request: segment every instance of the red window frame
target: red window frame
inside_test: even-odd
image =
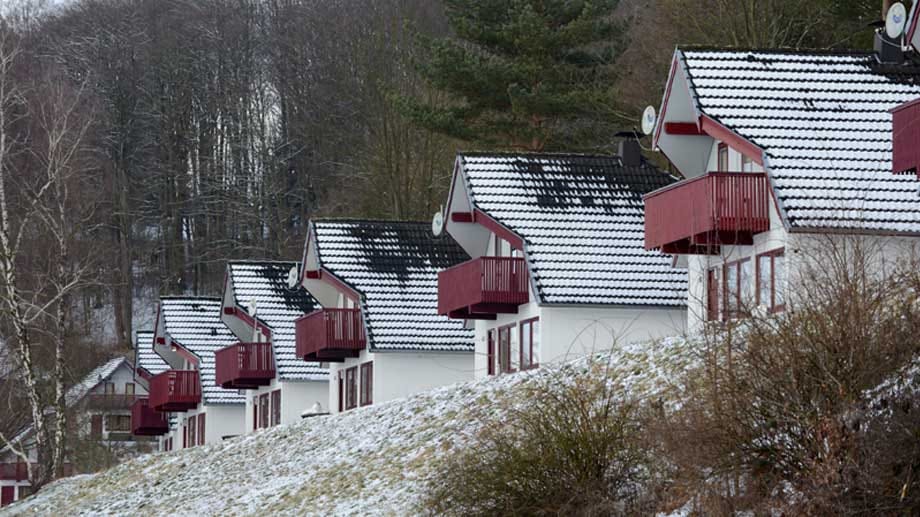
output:
[[[258,427],[258,416],[259,402],[258,404],[259,399],[257,395],[252,397],[253,416],[252,429],[257,431]]]
[[[189,447],[193,447],[197,444],[196,440],[197,436],[196,431],[196,426],[197,420],[195,416],[191,416],[191,417],[187,419],[186,428],[186,434],[188,435],[186,441]]]
[[[719,321],[722,313],[720,300],[720,295],[722,291],[720,283],[720,268],[710,268],[707,273],[707,321]]]
[[[745,263],[750,264],[750,258],[744,258],[727,263],[722,266],[723,304],[723,320],[727,320],[739,317],[743,309],[743,302],[748,301],[743,299],[742,268]],[[729,273],[732,268],[735,272],[734,287],[735,291],[731,292],[731,286],[728,285]],[[736,306],[734,308],[730,307],[732,300]],[[750,282],[750,277],[747,281]]]
[[[496,358],[496,344],[497,340],[496,337],[497,333],[496,329],[489,329],[487,332],[487,374],[491,376],[496,374],[495,362]]]
[[[205,445],[205,428],[206,414],[203,413],[198,415],[198,421],[197,425],[198,429],[198,445]]]
[[[366,362],[360,366],[360,382],[361,386],[360,401],[360,405],[363,406],[371,405],[373,402],[373,362]]]
[[[260,428],[267,428],[269,425],[269,393],[265,393],[260,395],[260,413],[259,417]]]
[[[780,248],[756,255],[756,271],[756,300],[759,305],[765,305],[770,313],[775,313],[782,312],[785,308],[785,303],[776,303],[777,284],[776,277],[776,258],[781,257],[785,258],[784,248]],[[764,303],[761,299],[761,258],[769,258],[770,278],[770,288],[769,286],[770,299],[768,303]],[[784,277],[785,275],[785,259],[784,261]]]
[[[533,324],[535,323],[539,324],[539,317],[535,317],[521,321],[519,325],[519,368],[522,371],[539,367],[539,363],[534,361],[533,333]],[[525,327],[527,327],[529,354],[530,362],[525,364],[524,349],[524,345]]]
[[[15,500],[15,485],[8,485],[6,486],[0,487],[0,507],[5,506],[12,504]]]
[[[729,149],[727,144],[721,142],[718,144],[717,155],[717,168],[719,172],[727,172],[729,165]]]
[[[358,369],[356,365],[355,367],[345,369],[345,383],[346,387],[345,408],[347,410],[353,409],[357,407],[357,381]]]
[[[511,351],[511,332],[517,325],[513,323],[497,328],[498,346],[498,351],[499,369],[501,373],[513,373],[517,370],[513,366]],[[506,357],[506,364],[502,364],[502,357]],[[507,337],[507,339],[503,340],[503,332]]]
[[[281,414],[281,390],[279,389],[271,392],[271,425],[275,426],[280,424]]]
[[[101,439],[103,431],[103,417],[101,414],[91,415],[91,437],[95,439]]]

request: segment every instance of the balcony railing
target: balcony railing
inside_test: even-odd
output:
[[[87,398],[87,404],[89,408],[103,410],[126,410],[132,407],[138,397],[136,395],[120,394],[90,394]]]
[[[216,365],[216,383],[226,389],[252,389],[270,384],[276,373],[274,363],[272,343],[238,343],[217,351],[215,355]]]
[[[0,480],[11,481],[19,481],[28,480],[28,475],[27,464],[20,462],[16,463],[0,463]],[[38,467],[37,463],[32,463],[33,469]]]
[[[347,357],[357,357],[366,346],[366,338],[360,309],[323,309],[304,316],[297,320],[295,324],[296,334],[296,351],[297,355],[307,361],[322,362],[341,362]]]
[[[149,385],[149,405],[158,411],[167,412],[183,412],[196,407],[201,399],[201,389],[198,370],[169,370],[151,378]]]
[[[660,249],[665,253],[688,254],[718,254],[720,245],[733,244],[749,245],[753,243],[753,235],[769,230],[769,203],[770,191],[765,173],[738,172],[714,172],[700,177],[682,181],[645,195],[645,249]]]
[[[140,436],[158,436],[168,432],[168,423],[167,416],[164,412],[157,411],[150,406],[148,399],[142,398],[136,401],[132,407],[131,422],[132,434]]]
[[[529,303],[529,278],[525,261],[519,257],[480,257],[439,272],[438,279],[438,313],[452,318],[475,319],[495,319],[498,313],[517,313],[519,305]]]

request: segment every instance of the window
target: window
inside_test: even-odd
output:
[[[197,435],[196,430],[196,424],[197,420],[195,416],[192,416],[188,418],[186,426],[186,435],[187,433],[186,443],[188,447],[194,447],[196,444],[196,439]]]
[[[115,392],[115,384],[110,382],[106,382],[104,385],[104,393],[107,394],[114,394]]]
[[[520,325],[520,369],[524,370],[537,367],[539,362],[540,326],[538,317],[532,319],[523,321]]]
[[[724,265],[724,319],[731,319],[739,317],[745,309],[749,308],[751,300],[751,262],[748,258]]]
[[[258,429],[258,397],[254,396],[252,399],[253,417],[252,429],[254,430]]]
[[[784,291],[785,279],[784,248],[762,254],[757,257],[757,303],[765,307],[772,313],[779,312],[784,309]]]
[[[346,368],[345,377],[346,390],[345,397],[345,409],[348,410],[357,407],[357,367],[352,367],[347,369]]]
[[[717,156],[717,167],[719,172],[725,172],[729,170],[729,150],[728,146],[724,143],[719,143],[718,147]]]
[[[495,357],[496,335],[496,329],[489,329],[487,333],[487,375],[495,375]]]
[[[753,165],[753,160],[745,155],[741,155],[742,165],[742,172],[754,172]]]
[[[125,386],[125,394],[128,395],[135,395],[135,384],[133,383],[126,383]]]
[[[344,386],[343,375],[341,371],[337,372],[338,382],[338,411],[340,412],[344,411]]]
[[[269,425],[269,394],[265,393],[260,396],[260,400],[259,404],[260,408],[260,428],[267,428]]]
[[[131,417],[128,415],[107,415],[105,418],[105,428],[107,432],[130,432],[131,428]]]
[[[368,362],[360,365],[360,382],[361,386],[360,405],[364,406],[372,404],[373,398],[373,362]]]
[[[499,371],[502,373],[510,373],[515,371],[512,364],[511,341],[511,332],[515,325],[509,325],[498,329],[498,351]]]
[[[271,419],[271,425],[275,426],[280,424],[281,416],[281,393],[280,389],[272,392],[271,395],[271,404],[272,408]]]
[[[707,280],[707,321],[719,321],[721,312],[720,303],[720,295],[721,290],[720,281],[720,270],[717,268],[712,268],[708,271]]]
[[[197,426],[198,430],[198,442],[197,440],[198,445],[205,445],[205,420],[206,414],[203,413],[198,415],[198,422]]]

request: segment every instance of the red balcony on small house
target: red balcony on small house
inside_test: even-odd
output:
[[[438,313],[452,318],[467,319],[496,319],[496,313],[517,313],[519,305],[529,303],[529,278],[525,261],[519,257],[480,257],[439,272],[438,279]]]
[[[366,338],[360,309],[323,309],[306,315],[298,319],[295,323],[297,356],[307,361],[318,362],[341,362],[348,357],[358,357],[360,353],[366,346]]]
[[[133,435],[142,436],[158,436],[168,432],[168,421],[165,413],[157,411],[150,406],[147,398],[141,398],[134,403],[131,409],[131,427]]]
[[[149,384],[149,405],[157,411],[166,412],[183,412],[196,407],[201,402],[201,388],[198,370],[169,370],[151,378]]]
[[[273,358],[273,349],[271,343],[237,343],[217,351],[215,355],[216,365],[216,383],[226,389],[252,389],[270,384],[276,373]]]
[[[661,249],[663,253],[684,254],[717,254],[721,245],[752,245],[754,235],[769,230],[769,207],[770,189],[765,173],[738,172],[713,172],[706,175],[682,181],[645,195],[645,249]]]

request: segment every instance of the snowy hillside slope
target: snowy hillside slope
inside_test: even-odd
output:
[[[499,411],[504,405],[521,403],[515,393],[530,383],[542,380],[570,382],[579,375],[596,375],[609,364],[624,392],[673,399],[666,394],[681,392],[668,382],[694,362],[692,348],[680,339],[661,343],[632,345],[595,358],[518,374],[460,384],[334,416],[314,418],[209,446],[144,456],[95,475],[86,475],[59,481],[33,497],[1,510],[0,515],[132,515],[143,514],[202,515],[311,514],[334,515],[401,515],[415,513],[428,474],[446,452],[465,443],[478,428],[473,411]]]

